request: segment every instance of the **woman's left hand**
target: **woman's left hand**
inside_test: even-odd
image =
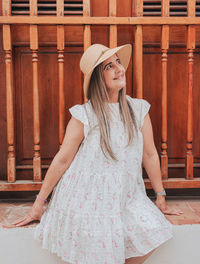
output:
[[[158,196],[156,199],[155,203],[157,207],[161,210],[163,214],[170,215],[179,215],[183,214],[183,211],[179,210],[181,209],[172,208],[168,207],[167,202],[166,204],[165,196]]]

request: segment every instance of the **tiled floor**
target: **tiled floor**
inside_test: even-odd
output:
[[[171,199],[167,200],[167,204],[171,207],[180,208],[183,212],[183,214],[179,216],[171,215],[166,215],[166,217],[171,223],[175,225],[194,224],[200,224],[200,199],[183,198],[181,199]],[[15,202],[1,201],[0,204],[0,227],[7,228],[11,228],[16,226],[11,225],[12,222],[22,217],[28,212],[31,207],[33,203],[32,202],[20,201]],[[35,226],[40,222],[36,221],[35,221],[26,226],[27,227],[31,227]]]

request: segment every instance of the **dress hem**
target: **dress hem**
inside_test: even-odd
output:
[[[139,257],[145,256],[146,255],[152,251],[153,250],[157,248],[161,245],[168,241],[169,240],[174,236],[172,235],[170,236],[157,244],[157,246],[155,246],[145,252],[144,254],[140,255],[136,254],[138,255],[133,255],[125,256],[125,259],[123,263],[119,263],[121,264],[125,264],[125,261],[130,258]],[[86,263],[81,263],[73,262],[73,261],[64,259],[62,255],[58,254],[59,253],[55,250],[54,250],[47,246],[43,245],[42,241],[37,239],[34,240],[38,241],[42,245],[42,249],[46,249],[47,250],[51,253],[57,255],[60,259],[68,264],[84,264]]]

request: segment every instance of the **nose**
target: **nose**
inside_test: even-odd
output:
[[[116,64],[115,67],[115,69],[116,73],[122,71],[122,66],[120,64]]]

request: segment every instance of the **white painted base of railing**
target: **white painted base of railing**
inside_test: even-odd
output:
[[[50,253],[47,249],[42,249],[38,242],[33,239],[34,227],[30,228],[20,228],[8,229],[0,228],[0,263],[3,264],[67,264],[69,263],[63,262],[57,255]],[[179,226],[175,225],[173,226],[174,232],[174,237],[160,246],[146,261],[145,264],[200,264],[200,225],[195,224],[193,225],[183,225]]]

